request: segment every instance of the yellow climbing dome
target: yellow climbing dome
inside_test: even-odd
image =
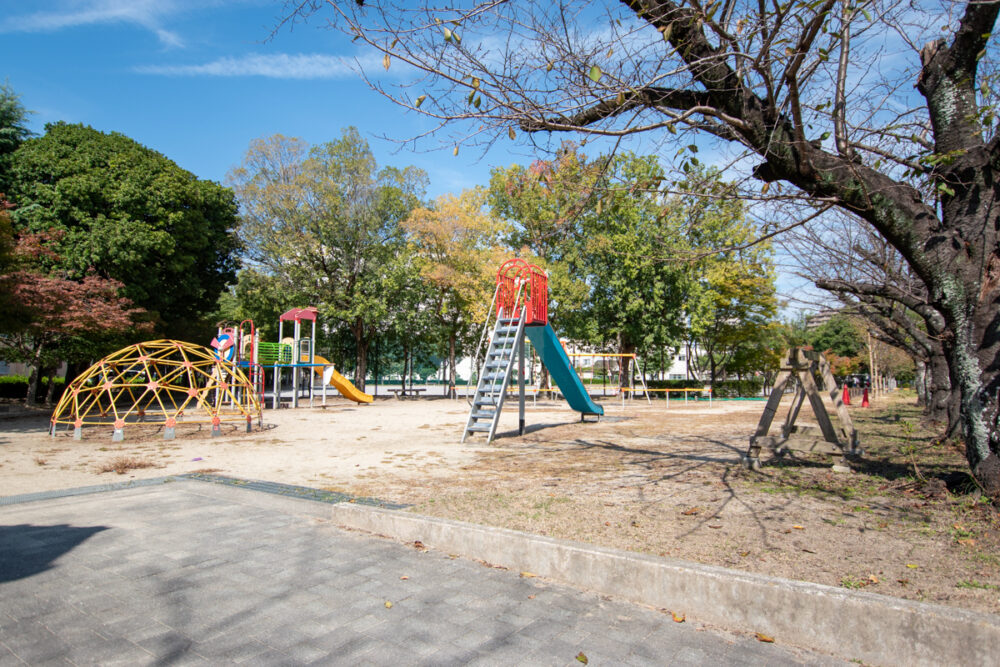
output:
[[[162,421],[170,430],[178,423],[211,423],[215,429],[222,422],[245,422],[249,426],[253,417],[260,418],[261,406],[251,384],[241,369],[231,362],[222,360],[209,348],[175,340],[157,340],[134,344],[109,355],[89,368],[67,387],[51,418],[53,433],[58,424],[72,425],[77,431],[85,425],[113,425],[117,433],[129,423]]]

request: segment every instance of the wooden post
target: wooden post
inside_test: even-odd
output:
[[[817,453],[837,453],[859,455],[858,439],[846,407],[838,393],[830,367],[823,355],[815,351],[792,348],[786,354],[746,454],[743,458],[744,465],[753,469],[760,469],[759,455],[761,447],[766,445],[780,455],[788,451],[799,451]],[[780,436],[767,436],[789,381],[798,380],[793,401],[782,427]],[[800,432],[794,426],[802,405],[807,397],[823,436],[820,440]],[[823,400],[821,389],[827,393],[836,410],[842,428],[840,434],[835,428]],[[844,465],[834,465],[834,470],[850,471]]]
[[[805,393],[802,387],[801,383],[796,385],[796,389],[792,404],[787,415],[785,422],[782,429],[782,437],[788,438],[792,431],[793,426],[805,398]]]

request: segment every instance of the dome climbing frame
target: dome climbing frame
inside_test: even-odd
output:
[[[74,427],[74,437],[81,438],[83,427],[114,426],[113,439],[122,441],[126,425],[163,423],[164,438],[173,438],[175,427],[180,424],[211,424],[213,435],[220,434],[220,425],[225,422],[245,423],[249,432],[254,418],[261,419],[261,405],[248,378],[236,364],[219,358],[217,352],[205,347],[180,341],[164,339],[134,344],[110,354],[86,370],[67,387],[51,417],[51,432],[53,436],[60,424]]]

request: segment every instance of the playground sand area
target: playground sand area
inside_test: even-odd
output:
[[[871,409],[850,408],[867,455],[847,473],[832,472],[829,459],[818,455],[774,460],[765,452],[761,473],[746,471],[738,464],[764,408],[760,401],[643,403],[605,400],[606,418],[585,423],[561,401],[540,401],[527,407],[527,434],[518,437],[516,404],[507,404],[495,441],[487,446],[481,435],[459,443],[468,410],[464,400],[379,400],[368,406],[335,399],[326,407],[264,411],[265,429],[248,434],[233,426],[213,438],[206,427],[178,432],[176,440],[164,441],[158,427],[126,428],[124,442],[111,443],[110,428],[75,441],[67,431],[48,437],[46,415],[0,420],[0,497],[198,471],[307,486],[412,505],[409,511],[783,577],[1000,614],[1000,517],[969,481],[960,446],[937,442],[919,426],[919,413],[911,397],[881,400]],[[800,422],[812,418],[805,407]]]

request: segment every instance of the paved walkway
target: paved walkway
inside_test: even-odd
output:
[[[339,529],[323,519],[328,505],[196,481],[179,481],[154,486],[0,506],[0,666],[28,664],[280,664],[411,665],[415,664],[582,665],[581,652],[592,665],[666,665],[839,663],[828,658],[673,622],[669,615],[469,561]]]

